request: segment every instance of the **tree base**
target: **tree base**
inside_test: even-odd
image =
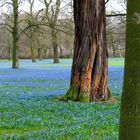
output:
[[[107,88],[106,93],[99,91],[95,97],[94,100],[91,100],[92,103],[92,101],[98,102],[102,101],[100,102],[107,101],[111,98],[111,93],[108,87]],[[103,93],[105,94],[99,94],[99,92]]]
[[[54,60],[53,64],[54,63],[55,64],[59,63],[59,60]]]
[[[79,95],[77,90],[73,88],[71,88],[67,91],[66,95],[63,96],[58,99],[61,101],[68,101],[68,100],[80,102],[86,103],[93,102],[109,102],[114,101],[111,99],[115,99],[110,97],[110,92],[108,88],[109,95],[108,93],[109,96],[105,98],[101,98],[97,100],[93,101],[90,99],[90,96],[88,96],[84,93],[86,92],[84,92]]]
[[[12,65],[12,69],[18,69],[19,67],[19,61],[15,62],[13,62]]]
[[[88,103],[89,101],[89,97],[87,96],[86,95],[84,92],[80,95],[78,97],[78,91],[76,89],[72,88],[71,88],[67,91],[66,95],[63,96],[58,100],[63,101],[69,101],[67,100],[77,101],[85,103]]]
[[[32,60],[32,63],[35,63],[36,61],[37,60]]]

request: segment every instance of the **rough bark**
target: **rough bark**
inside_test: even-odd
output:
[[[84,102],[95,101],[99,101],[108,99],[110,96],[107,83],[108,62],[107,59],[108,55],[106,41],[106,28],[105,9],[105,5],[104,0],[74,0],[74,8],[75,30],[75,38],[74,47],[75,45],[74,52],[73,63],[72,67],[70,88],[67,93],[65,97],[72,100]]]
[[[13,0],[12,2],[14,19],[13,31],[12,35],[13,39],[13,43],[12,54],[12,68],[15,69],[19,68],[19,60],[18,56],[19,58],[18,53],[18,48],[19,50],[18,45],[18,0]]]
[[[119,140],[139,140],[140,138],[140,56],[139,58],[140,54],[140,0],[128,0],[127,3],[127,15],[126,34],[126,47],[125,62],[125,66],[124,81],[122,98],[121,105],[120,127]]]

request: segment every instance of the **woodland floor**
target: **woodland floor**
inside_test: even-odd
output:
[[[32,63],[31,60],[20,60],[20,70],[11,70],[11,62],[4,60],[0,60],[0,140],[55,140],[117,140],[118,132],[119,117],[119,113],[120,101],[114,103],[104,103],[100,104],[90,103],[86,104],[82,103],[68,102],[62,102],[58,101],[57,97],[65,94],[69,86],[70,73],[71,63],[71,59],[62,59],[60,64],[52,64],[52,60],[37,61],[37,63]],[[118,58],[109,58],[109,87],[113,96],[115,96],[120,100],[120,96],[121,94],[123,77],[124,59]]]

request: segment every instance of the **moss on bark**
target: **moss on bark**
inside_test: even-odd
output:
[[[66,95],[65,95],[59,99],[62,101],[69,101],[67,100],[77,101],[85,103],[88,103],[89,102],[89,98],[86,94],[86,91],[84,94],[84,92],[80,94],[82,95],[78,95],[78,91],[74,88],[70,88],[67,92]]]

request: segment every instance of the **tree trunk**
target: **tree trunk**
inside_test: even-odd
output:
[[[140,0],[128,0],[127,3],[127,15],[126,34],[126,47],[125,62],[125,66],[124,81],[122,98],[121,107],[120,125],[120,129],[119,140],[139,140],[140,138]]]
[[[30,43],[31,47],[30,45],[31,49],[31,56],[33,64],[35,61],[36,63],[36,49],[34,45],[34,41],[31,39],[30,41],[31,45]]]
[[[60,48],[60,58],[63,58],[63,50],[61,46],[60,46],[59,50]]]
[[[116,57],[116,49],[114,44],[112,44],[113,53],[113,57]]]
[[[113,57],[116,57],[116,50],[115,45],[113,41],[114,41],[113,38],[113,33],[111,36],[111,44],[113,52]]]
[[[37,49],[38,53],[38,58],[41,62],[42,58],[42,52],[41,48],[39,48]]]
[[[52,34],[51,32],[52,40],[53,51],[54,59],[54,63],[59,63],[59,57],[58,48],[57,37],[57,33],[53,27],[52,28]]]
[[[72,100],[84,102],[95,101],[99,101],[109,99],[110,95],[108,88],[107,79],[108,67],[108,63],[107,59],[108,55],[106,41],[106,28],[105,9],[105,5],[104,0],[74,0],[74,7],[75,29],[75,43],[73,63],[72,67],[70,88],[67,93],[65,97]]]
[[[52,48],[48,48],[48,56],[49,60],[51,58],[53,58],[53,52]]]
[[[13,4],[13,8],[14,20],[13,35],[12,33],[13,38],[13,42],[12,57],[12,68],[15,69],[19,68],[19,62],[18,58],[19,60],[18,52],[18,48],[19,50],[18,45],[18,0],[14,0],[12,4]]]
[[[11,48],[9,43],[8,50],[8,60],[11,61]]]
[[[52,14],[50,22],[51,26],[51,28],[52,34],[51,32],[52,40],[53,49],[54,57],[54,63],[59,63],[59,59],[58,46],[57,37],[57,33],[56,28],[55,30],[58,20],[58,18],[60,10],[61,0],[56,0],[56,4],[55,2],[56,7],[51,9],[52,11],[51,10]]]
[[[47,59],[47,50],[45,48],[44,53],[44,54],[43,58],[46,59]]]

